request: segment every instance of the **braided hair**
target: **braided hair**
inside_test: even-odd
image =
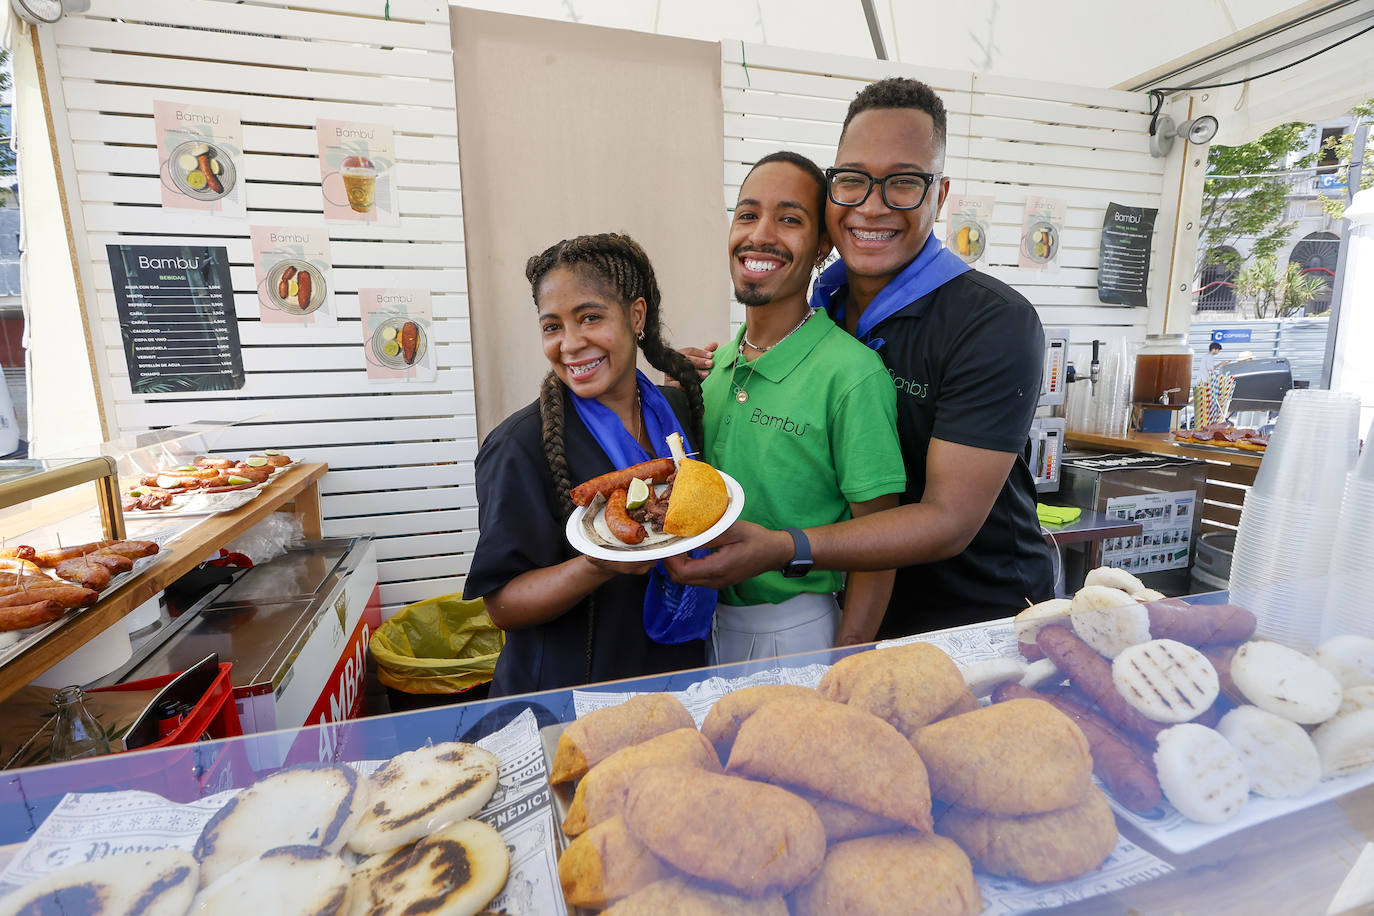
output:
[[[702,447],[704,408],[700,379],[692,362],[671,347],[663,338],[661,316],[661,294],[650,262],[644,250],[627,234],[604,233],[563,240],[527,260],[526,275],[537,303],[539,287],[545,276],[555,268],[566,267],[577,271],[585,278],[602,285],[626,308],[636,299],[643,298],[646,304],[644,325],[638,343],[650,365],[676,380],[686,394],[689,407],[688,436],[698,448]],[[571,484],[564,446],[563,384],[551,370],[542,383],[539,402],[544,453],[553,476],[561,505],[566,516],[572,513]]]

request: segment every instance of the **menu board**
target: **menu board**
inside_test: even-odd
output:
[[[226,247],[107,245],[131,389],[134,393],[149,394],[240,389],[245,383]]]
[[[1131,207],[1109,202],[1104,218],[1100,244],[1098,275],[1098,293],[1100,302],[1138,306],[1147,305],[1147,289],[1153,228],[1158,211],[1153,208]]]

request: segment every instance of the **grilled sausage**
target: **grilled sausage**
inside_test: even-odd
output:
[[[309,304],[311,298],[312,286],[311,274],[307,271],[301,270],[298,275],[297,280],[298,287],[297,292],[297,305],[302,309],[306,308]]]
[[[1108,721],[1090,710],[1063,697],[1040,694],[1013,682],[999,684],[993,694],[993,702],[1019,698],[1036,698],[1049,702],[1075,722],[1089,742],[1095,773],[1108,787],[1116,799],[1132,811],[1143,812],[1151,810],[1162,802],[1162,793],[1149,753]]]
[[[60,583],[47,578],[48,586],[40,585],[0,596],[0,608],[22,606],[46,600],[55,600],[65,608],[78,608],[91,606],[97,601],[99,596],[95,591],[64,582]]]
[[[37,565],[47,568],[53,568],[65,561],[79,558],[87,554],[111,545],[116,542],[109,540],[104,540],[52,550],[37,552],[32,559]]]
[[[1178,601],[1167,600],[1148,603],[1151,636],[1156,639],[1167,638],[1196,647],[1211,643],[1240,644],[1251,638],[1256,630],[1256,618],[1250,611],[1233,605],[1190,605]]]
[[[117,553],[107,552],[107,550],[93,552],[85,557],[87,562],[103,566],[111,571],[115,575],[132,570],[134,564],[131,559]]]
[[[155,541],[141,540],[116,541],[101,549],[101,553],[114,553],[134,560],[147,556],[153,555],[159,552],[159,546]]]
[[[288,299],[290,295],[290,281],[296,272],[295,266],[289,266],[283,270],[279,279],[277,292],[278,298],[284,301]]]
[[[0,550],[0,557],[28,560],[32,560],[36,552],[31,546],[23,545],[13,548]]]
[[[86,588],[99,592],[108,586],[112,576],[110,569],[98,563],[89,562],[84,558],[72,560],[67,560],[57,565],[56,574],[61,578]]]
[[[637,545],[645,539],[646,531],[642,525],[629,516],[627,508],[627,491],[623,488],[616,488],[607,498],[605,509],[605,519],[610,532],[619,540],[630,545]]]
[[[1037,636],[1037,643],[1048,658],[1052,660],[1092,702],[1094,708],[1127,732],[1145,740],[1153,747],[1159,734],[1166,726],[1151,721],[1129,705],[1116,689],[1112,675],[1111,664],[1069,629],[1061,625],[1052,625],[1042,629]]]
[[[0,608],[0,631],[20,630],[50,622],[61,617],[66,609],[57,601],[45,600],[25,605]]]
[[[598,493],[608,495],[618,488],[627,488],[633,478],[650,479],[654,483],[666,482],[676,470],[675,462],[670,458],[660,458],[601,475],[578,485],[571,492],[571,498],[575,505],[586,507]]]
[[[418,342],[419,330],[415,321],[405,321],[401,327],[398,336],[402,355],[406,365],[411,365],[415,360]]]

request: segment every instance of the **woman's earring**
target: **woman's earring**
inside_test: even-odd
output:
[[[645,339],[645,332],[641,329],[637,335],[637,340],[641,342]]]

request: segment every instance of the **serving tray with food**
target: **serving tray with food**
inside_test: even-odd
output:
[[[573,487],[571,495],[576,507],[564,529],[570,544],[586,555],[607,560],[657,560],[682,554],[709,542],[730,526],[743,511],[745,496],[736,480],[704,462],[685,456],[679,434],[667,437],[673,458],[659,458],[602,475]]]
[[[40,550],[27,544],[0,549],[0,667],[86,608],[97,604],[101,594],[117,588],[152,562],[160,550],[158,543],[151,540],[104,541]]]
[[[1172,438],[1180,445],[1236,451],[1264,452],[1267,448],[1269,438],[1254,429],[1233,427],[1225,424],[1215,424],[1196,429],[1180,429],[1172,432]]]
[[[279,450],[269,449],[260,454],[253,454],[241,460],[218,456],[198,456],[191,463],[162,469],[143,475],[125,494],[122,505],[125,512],[143,512],[164,515],[208,515],[237,508],[247,502],[278,472],[294,465],[295,461]]]

